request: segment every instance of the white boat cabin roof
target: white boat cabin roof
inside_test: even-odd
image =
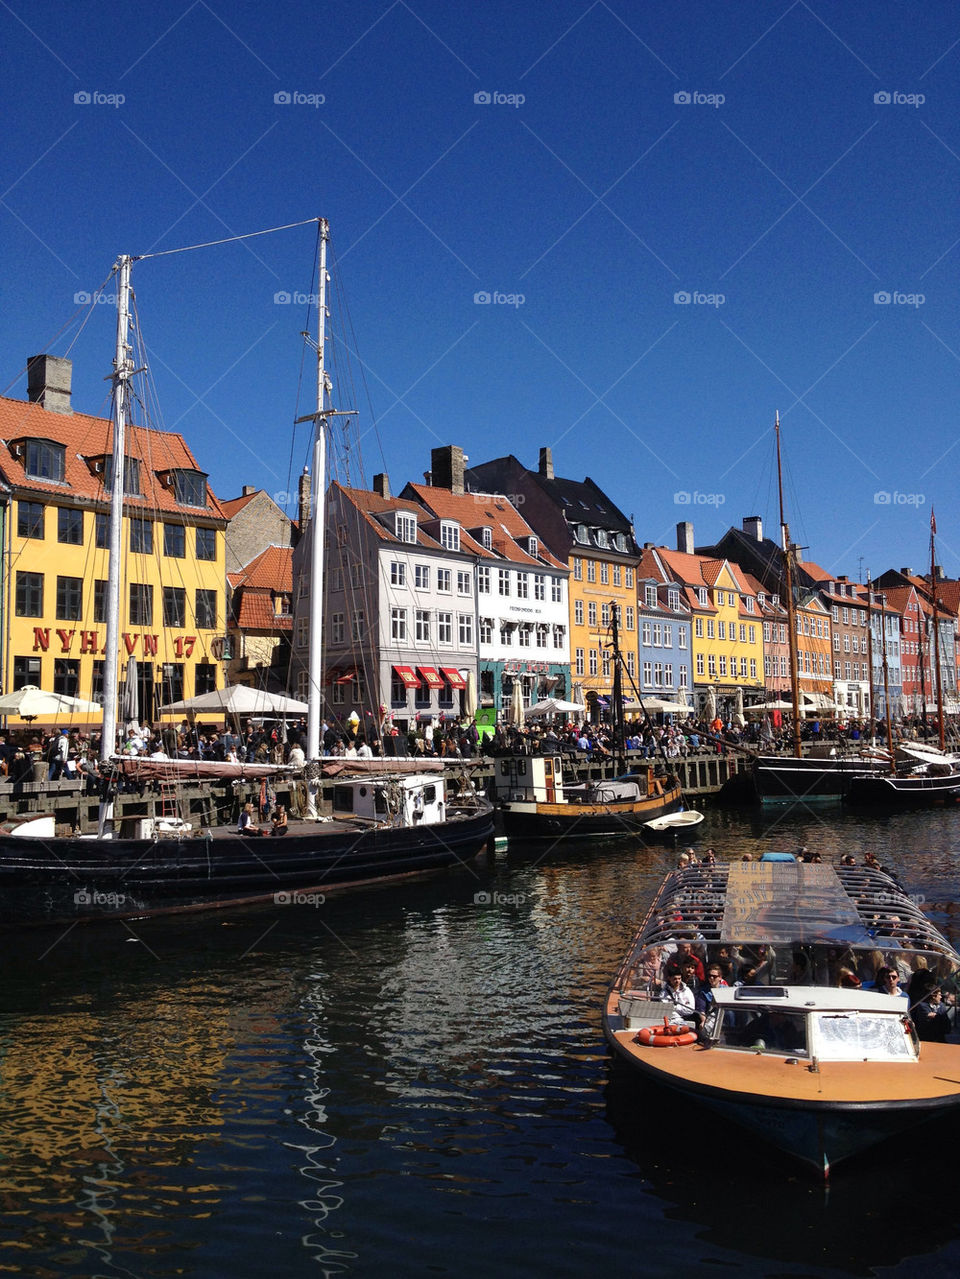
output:
[[[713,991],[713,997],[719,1006],[741,1010],[758,1007],[805,1014],[811,1012],[878,1012],[906,1014],[907,1005],[904,997],[892,996],[873,991],[820,986],[759,986],[716,987]]]

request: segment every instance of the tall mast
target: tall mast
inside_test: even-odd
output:
[[[933,508],[931,508],[931,530],[930,539],[931,561],[931,579],[935,680],[937,707],[939,744],[941,751],[945,750],[945,732],[943,708],[938,616],[936,555],[935,550],[936,522]]]
[[[320,246],[318,280],[318,313],[316,411],[314,416],[313,470],[313,491],[310,546],[311,566],[309,597],[308,719],[307,730],[307,760],[320,758],[321,691],[323,687],[322,651],[323,647],[323,616],[326,459],[326,434],[327,430],[326,397],[328,382],[324,357],[326,326],[327,245],[329,238],[329,225],[326,219],[319,219]]]
[[[118,281],[117,330],[113,380],[114,386],[114,403],[113,456],[108,547],[108,572],[106,598],[106,645],[103,682],[103,715],[100,752],[101,759],[106,762],[116,750],[119,666],[121,553],[123,508],[125,484],[125,438],[129,396],[128,385],[132,372],[132,363],[128,340],[130,317],[130,281],[131,257],[123,254],[117,261]]]
[[[613,687],[612,692],[614,708],[614,745],[620,773],[625,771],[625,728],[624,719],[622,669],[622,656],[620,651],[618,626],[619,618],[619,606],[615,600],[611,602],[611,635],[614,663]]]
[[[874,694],[874,658],[873,635],[873,597],[872,580],[868,569],[867,582],[867,616],[868,664],[868,712],[871,724],[871,741],[875,739],[876,704]]]
[[[881,643],[886,730],[888,750],[890,757],[890,771],[893,772],[895,767],[892,731],[890,698],[889,693],[889,672],[886,639],[886,596],[881,594]]]
[[[793,595],[790,536],[784,513],[779,414],[777,410],[775,421],[780,524],[785,583],[786,603],[788,618],[788,629],[791,687],[794,711],[793,722],[794,754],[798,759],[801,755],[800,716],[801,712],[798,667],[798,653],[796,629],[796,612]]]

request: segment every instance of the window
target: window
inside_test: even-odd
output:
[[[164,586],[162,598],[163,612],[163,622],[164,626],[181,627],[185,625],[186,615],[186,593],[184,588]]]
[[[182,663],[163,663],[161,670],[161,694],[162,704],[184,699],[184,667]]]
[[[141,496],[140,477],[140,464],[138,459],[125,455],[123,466],[123,491],[125,496]],[[114,456],[110,454],[104,458],[104,469],[103,480],[104,488],[108,490],[112,489]]]
[[[727,657],[724,655],[719,655],[719,675],[724,678],[727,674]],[[734,665],[736,659],[733,659]],[[733,673],[735,676],[735,669]]]
[[[406,584],[406,566],[403,562],[393,561],[390,564],[390,580],[391,586],[398,587],[404,587]]]
[[[473,618],[472,614],[464,614],[462,613],[458,615],[458,639],[461,646],[473,647]]]
[[[95,546],[99,549],[103,549],[109,547],[109,515],[105,513],[95,513]]]
[[[481,536],[480,540],[481,544],[485,550],[492,550],[493,542],[493,530],[489,526],[485,526],[480,529]]]
[[[679,668],[679,677],[678,686],[683,689],[688,688],[688,667],[682,664]]]
[[[479,619],[479,643],[488,645],[493,643],[493,624],[492,619],[484,617]]]
[[[605,562],[600,562],[600,582],[605,585],[609,584],[609,565]]]
[[[217,625],[217,593],[215,589],[208,589],[198,588],[196,592],[195,625],[201,629],[215,629]]]
[[[391,609],[391,639],[396,642],[405,642],[407,638],[407,610],[403,608],[397,608],[395,607]]]
[[[74,697],[78,695],[79,687],[79,660],[58,658],[54,660],[54,672],[53,689],[54,693]]]
[[[651,661],[643,661],[643,684],[646,686],[652,686],[652,672],[653,670]]]
[[[612,665],[610,656],[608,652],[604,650],[601,657],[602,673],[605,678],[609,678],[611,674]]]
[[[747,674],[747,659],[744,657],[740,657],[740,674],[741,678],[746,678]],[[736,659],[731,659],[731,668],[733,667],[734,661]],[[753,659],[754,665],[755,667],[755,659]]]
[[[662,646],[662,626],[658,623],[653,624],[652,639],[653,646],[660,647]]]
[[[575,673],[579,676],[583,676],[585,672],[585,655],[583,647],[577,647],[575,651]]]
[[[681,649],[687,649],[687,641],[688,631],[685,626],[678,626],[678,647]]]
[[[18,690],[29,684],[41,686],[41,659],[37,657],[14,657],[14,690]]]
[[[65,477],[65,446],[41,439],[30,439],[25,441],[24,458],[24,472],[28,478],[53,481],[61,484]]]
[[[579,599],[574,601],[575,625],[583,625],[584,621],[584,616],[583,601]]]
[[[633,605],[627,605],[625,609],[625,629],[632,632],[635,628],[635,611]]]
[[[452,570],[445,568],[437,568],[437,591],[444,593],[452,593]]]
[[[562,579],[555,577],[551,577],[551,601],[558,604],[563,602],[563,584]]]
[[[43,617],[43,593],[44,575],[39,573],[16,571],[16,594],[15,611],[17,616],[28,617]]]
[[[562,625],[555,625],[553,628],[554,648],[559,649],[563,649],[566,642],[566,628]]]
[[[754,598],[751,596],[746,596],[744,601],[745,603],[746,611],[751,614],[754,613]]]
[[[460,528],[458,524],[452,521],[444,520],[440,521],[441,544],[446,550],[457,552],[460,550]]]
[[[198,472],[182,470],[174,470],[172,474],[175,497],[178,504],[196,507],[206,507],[207,501],[207,476]]]
[[[422,643],[429,643],[430,639],[430,611],[417,609],[415,612],[415,640]]]
[[[661,687],[663,683],[663,666],[661,662],[658,661],[654,663],[654,683],[656,687]]]
[[[60,507],[58,511],[58,542],[62,543],[79,545],[83,544],[83,511],[74,508]]]
[[[716,658],[713,654],[708,655],[708,673],[711,678],[716,678],[717,675]]]
[[[505,597],[509,596],[510,592],[510,574],[508,570],[500,569],[498,572],[498,585],[499,595]]]
[[[748,642],[752,645],[754,645],[756,641],[756,626],[752,624],[748,626]]]
[[[477,571],[478,594],[489,594],[491,591],[491,579],[490,568],[485,566],[480,566]]]
[[[25,538],[43,539],[45,535],[44,526],[44,507],[42,503],[19,500],[17,504],[18,510],[18,536]]]
[[[598,673],[598,661],[597,650],[591,649],[589,652],[589,674],[595,677]]]
[[[526,573],[518,572],[516,576],[517,586],[517,597],[521,599],[528,599],[528,590],[529,578]]]
[[[195,667],[195,695],[200,695],[217,690],[216,677],[217,667],[211,663],[197,663]]]
[[[583,581],[583,560],[579,557],[573,557],[573,572],[574,580],[579,581]]]
[[[695,636],[699,638],[703,638],[703,620],[700,616],[695,619]]]
[[[610,626],[610,607],[609,603],[605,602],[601,604],[601,625],[605,628]]]
[[[405,683],[394,673],[391,679],[391,705],[395,707],[400,706],[406,706],[407,702],[407,691]]]
[[[625,586],[628,588],[633,588],[635,579],[635,569],[628,567],[625,571]]]
[[[596,602],[590,601],[588,604],[588,624],[591,628],[595,628],[597,625],[597,607]]]
[[[717,626],[718,632],[717,638],[722,640],[726,638],[725,633],[725,623],[723,619],[719,619]],[[731,637],[735,639],[735,634]],[[733,631],[733,627],[731,627],[731,631]]]
[[[613,579],[613,585],[617,586],[621,586],[622,573],[620,564],[615,564],[612,569]]]
[[[593,560],[588,560],[586,565],[587,571],[587,582],[596,582],[596,564]]]
[[[666,687],[671,688],[673,687],[673,668],[672,663],[664,663],[664,683]]]
[[[417,518],[413,513],[398,511],[395,514],[395,535],[402,542],[415,544],[418,540],[417,525]]]
[[[198,560],[216,561],[216,530],[212,528],[196,527],[196,556]]]
[[[705,672],[704,667],[704,657],[702,653],[698,653],[696,656],[696,674],[699,676],[703,676]]]
[[[545,591],[545,575],[541,574],[534,574],[534,600],[545,601],[546,596]]]
[[[700,605],[705,606],[709,604],[707,588],[702,587],[697,590],[698,601]]]
[[[153,588],[151,584],[131,583],[129,587],[129,624],[134,625],[152,625],[152,610]]]
[[[130,534],[129,548],[131,553],[153,554],[153,522],[136,517],[131,517],[129,522]]]
[[[163,523],[164,555],[173,558],[185,558],[185,528],[181,524]]]
[[[518,630],[518,642],[521,647],[530,647],[531,643],[531,638],[532,626],[527,623],[521,624]]]
[[[707,619],[707,638],[715,638],[715,628],[714,621],[711,617],[711,619]]]
[[[627,670],[631,678],[635,678],[636,672],[636,662],[634,653],[631,651],[626,652],[626,662]]]
[[[679,591],[671,587],[668,591],[668,607],[674,611],[679,611],[680,607],[680,598]]]
[[[469,571],[457,571],[457,594],[463,596],[470,596],[471,592],[471,577]]]
[[[345,636],[345,616],[343,612],[336,612],[331,615],[331,642],[336,645],[344,644]]]
[[[364,565],[360,560],[354,560],[350,566],[350,574],[351,586],[356,590],[362,589],[364,581]]]
[[[351,623],[351,632],[352,640],[356,641],[362,639],[364,634],[365,614],[363,609],[355,609],[352,614]]]
[[[416,590],[428,590],[430,585],[430,569],[429,565],[423,564],[416,564],[414,570],[414,585]]]
[[[99,579],[94,581],[93,620],[97,623],[104,623],[106,620],[106,597],[108,584],[105,580]]]

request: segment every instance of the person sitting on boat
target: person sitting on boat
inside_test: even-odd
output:
[[[914,1022],[918,1037],[921,1041],[943,1043],[952,1029],[950,1010],[944,1005],[942,988],[938,985],[933,985],[919,1002],[911,1006],[910,1015]]]
[[[713,992],[720,987],[725,987],[728,983],[724,980],[721,968],[715,962],[707,965],[707,980],[706,985],[701,985],[695,995],[695,1009],[703,1018],[703,1025],[707,1026],[715,1020],[717,1007]]]
[[[900,979],[896,969],[888,966],[883,966],[878,970],[874,988],[879,993],[906,998],[906,992],[900,988]]]
[[[673,974],[682,975],[684,962],[690,959],[694,960],[696,980],[700,982],[705,981],[705,971],[702,961],[694,954],[691,942],[687,940],[678,940],[676,952],[671,955],[665,964],[665,973],[668,980]]]
[[[685,983],[679,970],[668,974],[660,992],[660,1001],[673,1006],[670,1012],[670,1019],[675,1022],[689,1021],[699,1024],[701,1019],[695,1009],[695,994]]]
[[[690,866],[694,861],[692,849],[686,849],[681,852],[678,858],[678,869],[684,869]]]
[[[247,802],[240,814],[238,822],[238,833],[245,836],[258,836],[262,833],[254,821],[254,808],[252,802]]]
[[[271,832],[272,836],[286,836],[288,829],[288,819],[286,810],[284,804],[278,803],[274,811],[272,819],[272,828]]]

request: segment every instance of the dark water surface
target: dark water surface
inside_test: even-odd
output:
[[[691,1106],[645,1089],[610,1063],[599,1024],[602,996],[673,853],[635,843],[540,849],[518,846],[467,871],[333,896],[324,905],[266,908],[230,914],[4,937],[0,1033],[0,1274],[40,1276],[259,1276],[403,1274],[511,1275],[953,1275],[960,1271],[960,1223],[955,1186],[960,1129],[940,1124],[837,1170],[829,1194],[787,1163]],[[834,857],[873,846],[957,944],[960,929],[960,810],[873,821],[842,814],[780,813],[760,818],[711,812],[697,841],[725,858],[806,844]]]

